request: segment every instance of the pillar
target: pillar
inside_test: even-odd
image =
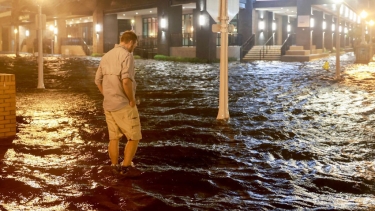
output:
[[[57,20],[57,30],[58,28],[57,35],[54,37],[56,38],[55,41],[54,52],[57,54],[64,54],[61,51],[62,42],[64,38],[67,38],[67,33],[66,20],[63,18]]]
[[[15,98],[16,94],[15,83],[15,75],[11,74],[0,74],[0,130],[0,139],[8,138],[16,136],[16,102]]]
[[[322,11],[314,11],[314,12],[313,16],[315,25],[313,29],[313,45],[317,46],[316,47],[316,49],[323,49],[324,46],[323,41],[324,43],[323,30],[323,26],[322,28],[324,18],[323,17],[324,15]]]
[[[253,33],[252,28],[252,17],[253,5],[252,0],[246,0],[246,4],[244,9],[240,9],[239,11],[238,20],[239,18],[238,29],[238,34],[242,35],[242,43],[240,43],[241,45],[245,42],[251,37]]]
[[[324,20],[326,23],[326,28],[324,32],[324,48],[331,51],[333,50],[333,37],[332,23],[333,25],[332,19],[332,15],[329,15],[325,14],[325,18]]]
[[[212,33],[212,25],[217,22],[207,13],[206,8],[206,0],[197,0],[196,9],[193,11],[194,23],[196,42],[196,58],[207,59],[208,61],[212,61],[216,59],[216,45],[217,33]],[[199,20],[200,14],[205,19],[204,24],[200,26]]]
[[[117,18],[117,14],[108,14],[110,15],[105,15],[103,21],[103,28],[104,46],[104,52],[108,52],[110,50],[114,48],[115,44],[118,44],[119,42],[118,22]]]
[[[306,50],[311,50],[312,41],[311,38],[311,30],[309,26],[309,23],[311,15],[311,2],[309,1],[301,0],[297,0],[297,18],[296,39],[296,45],[299,46],[304,46],[305,51]],[[308,17],[308,19],[304,19],[304,23],[308,25],[301,25],[302,23],[303,18],[306,18],[304,17]]]
[[[93,53],[103,53],[104,51],[104,41],[103,32],[104,16],[103,9],[99,6],[97,6],[93,14]]]
[[[157,6],[158,15],[157,13],[158,19],[158,44],[158,54],[169,56],[170,55],[169,36],[170,36],[171,24],[173,24],[173,17],[169,14],[170,4],[169,6],[169,1],[163,0],[162,0],[158,2],[158,8]],[[163,28],[162,23],[163,21],[165,25]],[[182,16],[182,11],[181,14]]]

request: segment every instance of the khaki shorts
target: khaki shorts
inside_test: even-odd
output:
[[[132,106],[128,105],[127,106],[120,110],[111,112],[109,111],[105,111],[106,120],[108,127],[109,135],[109,139],[111,140],[116,139],[120,139],[123,135],[124,134],[127,138],[129,140],[139,140],[142,138],[141,131],[141,127],[139,115],[136,105],[135,107],[130,107]]]

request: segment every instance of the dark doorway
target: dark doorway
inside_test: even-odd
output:
[[[131,20],[129,19],[119,19],[118,22],[119,38],[124,31],[131,30],[132,28],[131,24]]]

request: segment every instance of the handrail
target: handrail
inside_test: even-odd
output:
[[[274,35],[272,35],[266,42],[262,47],[262,49],[260,51],[260,59],[264,58],[264,53],[265,49],[264,51],[266,45],[268,45],[268,41],[269,43],[272,39],[273,40]],[[268,50],[266,47],[267,52],[268,54]],[[262,51],[263,53],[263,58],[262,55]]]
[[[285,55],[287,50],[289,50],[289,48],[292,44],[293,46],[293,39],[295,36],[295,34],[289,34],[287,38],[282,45],[281,50],[281,55]]]
[[[245,55],[245,51],[247,53],[255,44],[255,34],[252,34],[246,42],[244,42],[244,43],[240,48],[240,61],[242,62]]]

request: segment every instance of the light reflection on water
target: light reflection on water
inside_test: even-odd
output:
[[[330,56],[331,71],[322,70],[322,60],[305,63],[288,63],[278,62],[230,63],[229,100],[231,120],[227,123],[217,121],[218,82],[219,64],[193,64],[137,60],[138,95],[141,99],[140,111],[144,138],[141,143],[135,162],[145,173],[141,180],[121,181],[111,174],[108,165],[106,125],[101,107],[101,97],[93,81],[98,59],[49,57],[45,64],[47,90],[36,90],[36,64],[28,61],[33,58],[16,59],[0,57],[0,67],[5,72],[17,74],[17,137],[7,150],[0,171],[0,208],[11,210],[23,209],[36,210],[138,210],[143,208],[165,210],[269,210],[282,209],[368,210],[375,208],[374,185],[375,174],[373,129],[374,117],[374,66],[352,64],[354,56],[347,54],[341,57],[344,69],[342,82],[334,82],[334,58]]]

